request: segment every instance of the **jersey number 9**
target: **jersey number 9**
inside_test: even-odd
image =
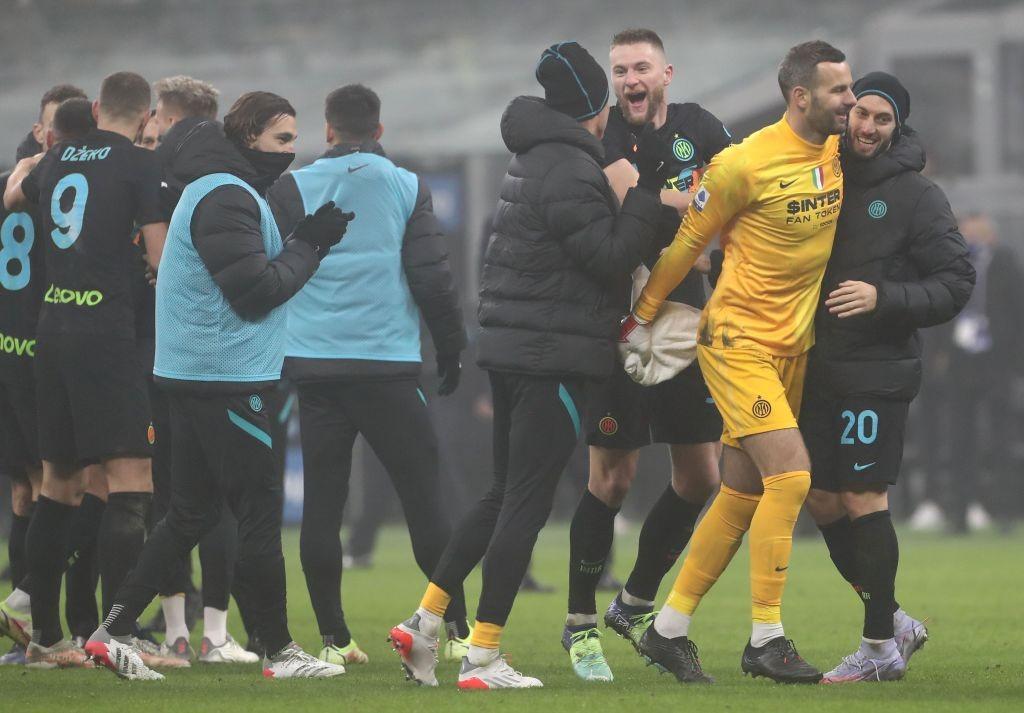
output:
[[[51,236],[56,246],[62,249],[67,249],[78,239],[83,225],[86,202],[88,198],[89,191],[88,182],[85,176],[79,172],[63,177],[54,188],[51,201],[51,216],[56,227],[51,232]],[[62,206],[66,205],[65,196],[69,191],[73,191],[69,208],[65,211]]]

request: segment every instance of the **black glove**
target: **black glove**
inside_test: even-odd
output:
[[[665,183],[672,175],[672,163],[668,160],[671,155],[671,149],[666,142],[656,135],[653,124],[647,123],[637,138],[637,149],[635,155],[635,163],[639,174],[638,186],[651,191],[660,192]]]
[[[436,358],[437,362],[437,374],[441,382],[438,388],[438,394],[441,396],[447,396],[453,393],[457,389],[460,380],[461,370],[460,353],[448,354],[442,354],[438,353]]]
[[[292,238],[304,241],[312,247],[318,258],[322,259],[334,245],[340,242],[346,231],[348,223],[355,218],[355,213],[345,213],[335,206],[333,200],[322,205],[313,215],[307,215],[299,221],[292,233]]]

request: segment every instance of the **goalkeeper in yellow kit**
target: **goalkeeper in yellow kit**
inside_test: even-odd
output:
[[[818,682],[822,673],[801,659],[781,625],[781,600],[789,563],[793,527],[810,485],[809,458],[797,425],[807,352],[813,344],[813,319],[823,273],[830,254],[844,191],[837,136],[846,129],[848,111],[855,105],[851,73],[844,54],[823,41],[813,41],[791,48],[779,68],[779,83],[788,107],[783,118],[713,158],[673,243],[663,254],[622,329],[623,348],[647,359],[651,349],[649,327],[667,294],[681,281],[710,241],[720,233],[725,253],[722,274],[700,321],[698,343],[698,361],[724,421],[721,489],[693,535],[687,556],[665,606],[637,645],[641,654],[685,682],[711,682],[701,669],[696,647],[688,638],[689,621],[702,598],[723,572],[749,529],[751,553],[752,634],[741,661],[744,672],[782,682]]]

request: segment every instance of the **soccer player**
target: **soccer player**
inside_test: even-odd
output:
[[[152,267],[157,266],[166,230],[159,208],[159,169],[152,155],[132,145],[149,116],[150,85],[137,74],[122,71],[105,78],[93,110],[98,127],[81,138],[56,144],[43,158],[19,162],[5,190],[4,201],[9,209],[29,204],[39,206],[46,243],[47,286],[38,326],[35,368],[43,483],[27,539],[32,585],[33,642],[28,647],[28,662],[61,665],[82,665],[86,654],[64,639],[59,619],[58,597],[74,512],[82,497],[82,465],[101,462],[109,493],[99,530],[98,550],[104,597],[107,601],[135,562],[145,536],[145,522],[151,498],[148,401],[135,355],[129,265],[134,224],[141,225]]]
[[[843,53],[821,40],[794,46],[779,66],[779,83],[788,108],[782,119],[718,154],[709,166],[672,245],[664,252],[622,329],[622,341],[645,362],[651,358],[650,322],[709,242],[720,233],[726,248],[721,277],[702,315],[697,350],[701,369],[724,420],[722,487],[693,536],[690,549],[664,608],[640,639],[638,651],[685,682],[708,682],[687,631],[695,609],[730,561],[748,529],[751,551],[752,632],[741,661],[743,672],[787,682],[818,682],[822,674],[800,657],[781,624],[781,601],[789,564],[793,527],[810,485],[809,460],[797,424],[807,353],[813,342],[813,319],[818,290],[832,244],[843,192],[838,136],[854,103],[850,70]]]
[[[327,152],[313,163],[283,176],[267,196],[282,232],[289,232],[302,218],[307,207],[333,200],[360,215],[341,244],[334,248],[302,291],[289,304],[285,373],[298,387],[304,471],[304,499],[300,551],[307,585],[324,644],[320,659],[340,663],[364,663],[369,659],[352,638],[342,610],[340,592],[343,563],[339,532],[347,497],[354,439],[361,433],[386,468],[402,503],[416,561],[427,577],[432,574],[451,535],[439,482],[438,443],[418,378],[421,367],[420,318],[424,318],[436,349],[441,396],[451,394],[458,384],[466,335],[458,296],[450,270],[444,237],[433,211],[431,193],[422,178],[391,163],[381,145],[380,98],[363,85],[347,85],[328,94],[325,105]],[[468,649],[465,601],[459,586],[447,611],[449,655],[460,660]]]
[[[569,608],[562,639],[576,673],[585,680],[611,680],[612,676],[598,638],[595,593],[613,541],[614,519],[636,475],[639,449],[654,442],[671,444],[672,478],[642,525],[635,564],[626,584],[604,614],[606,625],[635,644],[653,617],[653,604],[661,581],[685,547],[705,502],[718,484],[719,439],[723,424],[695,362],[673,378],[649,388],[638,385],[619,367],[610,379],[588,385],[586,422],[590,457],[590,480],[577,508],[570,531]],[[664,95],[674,76],[659,35],[650,29],[620,31],[613,39],[610,54],[612,85],[619,103],[611,109],[604,140],[606,174],[620,201],[638,178],[633,162],[640,130],[651,122],[665,147],[664,159],[673,173],[661,190],[663,220],[659,227],[663,246],[672,240],[680,222],[679,208],[688,205],[696,178],[707,162],[732,141],[721,121],[695,103],[667,103]],[[668,299],[688,306],[695,316],[706,302],[703,276],[693,270]],[[651,266],[657,258],[656,249],[648,258]],[[629,298],[623,295],[624,312]]]
[[[858,103],[851,112],[842,152],[845,193],[834,246],[825,274],[815,321],[817,342],[811,352],[800,422],[812,462],[812,486],[806,504],[823,534],[833,562],[864,602],[864,625],[860,647],[824,676],[824,683],[902,679],[911,655],[927,641],[927,629],[898,606],[894,594],[899,555],[897,538],[888,509],[887,488],[898,480],[908,406],[919,390],[922,370],[919,328],[941,324],[955,317],[968,301],[976,278],[966,247],[943,191],[920,173],[926,162],[920,137],[909,127],[910,95],[897,78],[884,72],[871,72],[852,85]]]
[[[483,587],[469,649],[457,680],[460,689],[537,688],[542,682],[513,670],[499,654],[500,639],[539,532],[550,513],[555,487],[575,447],[581,424],[578,406],[586,379],[609,377],[614,366],[615,293],[649,249],[659,211],[658,190],[669,175],[652,132],[646,131],[638,153],[639,188],[629,189],[621,208],[599,164],[604,152],[599,142],[607,122],[608,79],[600,65],[576,42],[563,42],[544,50],[535,73],[546,98],[519,97],[512,101],[501,119],[502,136],[513,157],[503,184],[481,281],[479,363],[490,375],[494,407],[494,480],[491,490],[460,522],[414,616],[391,630],[391,639],[412,681],[435,686],[437,636],[446,608],[470,571],[483,560]]]
[[[86,643],[86,651],[123,678],[153,680],[163,677],[145,666],[129,642],[133,623],[161,588],[168,568],[175,566],[220,519],[225,498],[239,522],[239,547],[236,571],[240,606],[255,615],[258,633],[270,653],[263,666],[264,677],[325,677],[343,674],[345,668],[321,662],[292,643],[287,623],[285,571],[281,547],[282,488],[276,477],[265,397],[279,379],[284,355],[285,313],[282,305],[304,285],[330,247],[340,240],[351,217],[328,203],[299,223],[283,243],[263,194],[293,160],[296,135],[295,111],[285,99],[267,92],[251,92],[239,98],[221,123],[207,120],[180,140],[172,170],[186,186],[169,226],[165,260],[157,280],[155,376],[169,395],[173,439],[172,470],[173,495],[168,515],[153,529],[135,569],[118,592],[103,624]]]

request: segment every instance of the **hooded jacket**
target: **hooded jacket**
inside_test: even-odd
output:
[[[910,401],[919,390],[921,377],[921,346],[918,329],[948,322],[966,305],[976,277],[947,199],[940,188],[919,173],[925,165],[925,152],[916,133],[906,126],[901,137],[882,155],[866,160],[842,152],[845,194],[833,249],[822,284],[821,295],[815,321],[816,339],[809,368],[809,381],[838,395],[863,394]],[[875,311],[842,319],[830,314],[824,304],[830,293],[848,279],[872,284],[878,292]]]
[[[601,142],[570,117],[550,108],[540,98],[518,97],[509,104],[501,120],[502,138],[513,155],[501,187],[491,239],[484,258],[479,307],[480,334],[478,363],[485,369],[540,375],[563,375],[599,379],[610,375],[616,362],[614,342],[622,312],[622,293],[628,289],[631,272],[640,264],[652,241],[660,213],[660,199],[654,193],[637,188],[629,189],[621,208],[601,168],[603,149]]]

